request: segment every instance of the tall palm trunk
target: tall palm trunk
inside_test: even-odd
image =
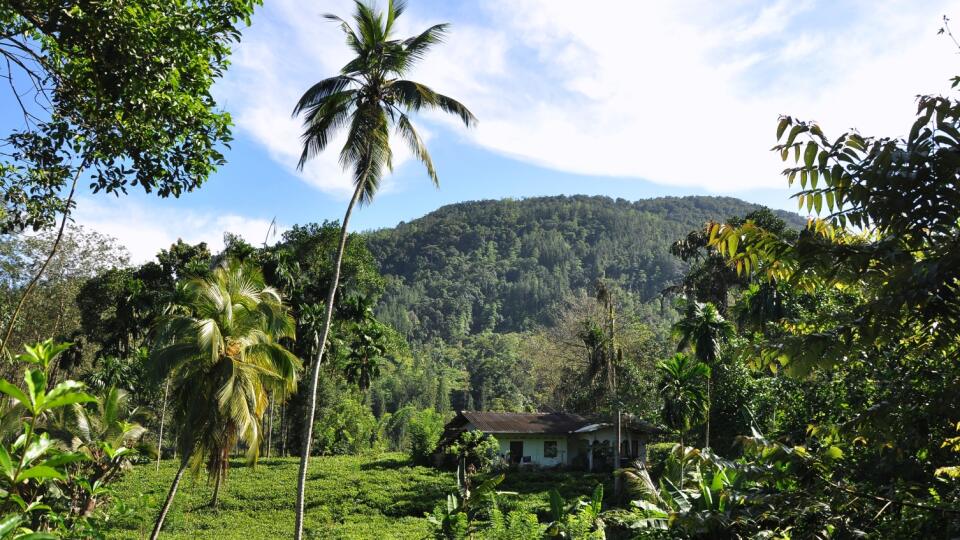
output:
[[[311,372],[310,391],[303,431],[303,443],[298,476],[296,518],[295,525],[295,540],[301,540],[303,535],[305,485],[308,465],[311,448],[312,430],[315,414],[318,381],[321,364],[331,325],[335,298],[340,276],[342,260],[347,240],[349,219],[356,204],[359,200],[370,169],[368,165],[360,181],[347,208],[341,228],[340,240],[336,257],[333,280],[331,284],[327,299],[323,331],[319,342],[318,353]]]
[[[164,504],[158,517],[149,540],[157,540],[164,521],[169,511],[181,480],[188,466],[189,459],[185,456],[174,478]]]

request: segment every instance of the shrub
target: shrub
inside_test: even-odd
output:
[[[512,511],[505,517],[499,509],[494,507],[491,512],[491,516],[488,530],[483,532],[483,540],[539,540],[543,538],[545,528],[540,524],[536,513],[521,511]]]
[[[499,451],[499,444],[495,437],[483,433],[479,431],[466,431],[447,449],[447,453],[454,456],[459,460],[463,460],[464,467],[470,472],[478,472],[490,470],[498,457]]]
[[[369,407],[352,397],[345,397],[330,407],[319,410],[317,419],[314,425],[314,447],[316,452],[323,455],[355,455],[374,448],[378,441],[378,424]]]
[[[647,445],[647,468],[657,476],[662,472],[667,459],[671,454],[674,448],[679,443],[673,442],[663,442],[661,443],[655,443]]]
[[[408,429],[411,456],[416,463],[423,464],[428,464],[443,432],[444,422],[443,416],[431,408],[419,411],[410,418]]]
[[[9,424],[8,439],[0,442],[0,488],[0,535],[4,538],[99,538],[98,526],[107,516],[99,505],[110,495],[109,485],[138,453],[137,448],[145,430],[126,415],[125,394],[112,387],[101,401],[86,393],[83,384],[69,379],[53,385],[50,375],[52,362],[70,346],[47,340],[32,347],[26,346],[26,353],[18,356],[17,361],[24,365],[24,386],[17,386],[4,379],[0,381],[0,391],[6,398],[0,410]]]

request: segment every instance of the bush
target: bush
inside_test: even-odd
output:
[[[444,417],[431,408],[422,410],[413,415],[410,419],[408,427],[408,435],[410,443],[411,458],[418,464],[429,464],[431,456],[436,448],[442,434],[444,426]]]
[[[544,527],[540,524],[536,513],[521,511],[511,511],[505,518],[501,511],[495,507],[491,512],[491,517],[488,530],[484,531],[482,538],[486,540],[539,540],[543,538]]]
[[[318,411],[318,417],[314,425],[314,448],[316,453],[323,455],[355,455],[376,447],[378,440],[379,425],[368,407],[353,397],[345,397],[335,404]]]
[[[658,476],[663,471],[664,465],[667,459],[671,454],[674,448],[679,443],[673,442],[663,442],[661,443],[655,443],[647,445],[647,467],[654,476]]]
[[[458,460],[462,458],[465,466],[471,473],[490,470],[498,458],[500,447],[496,438],[478,431],[465,431],[447,450],[448,454],[456,456]]]
[[[4,396],[3,412],[8,425],[7,439],[0,442],[0,493],[1,537],[6,538],[101,538],[98,528],[109,517],[99,505],[111,495],[109,485],[139,454],[140,443],[145,430],[135,422],[126,407],[126,393],[111,387],[101,400],[87,394],[82,383],[68,379],[53,385],[50,374],[53,363],[70,345],[48,341],[25,347],[26,353],[16,356],[17,361],[24,366],[24,386],[17,386],[4,379],[0,381],[0,391]]]

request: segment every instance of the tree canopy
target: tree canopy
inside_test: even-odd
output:
[[[212,84],[224,74],[232,46],[240,39],[240,25],[248,22],[258,0],[228,0],[167,2],[116,0],[77,3],[13,0],[0,4],[0,75],[9,80],[9,103],[18,103],[23,122],[0,140],[0,231],[47,228],[72,203],[68,195],[81,177],[89,181],[91,190],[122,194],[133,185],[163,197],[180,195],[201,185],[224,160],[223,148],[230,140],[230,115],[218,109],[211,92]]]

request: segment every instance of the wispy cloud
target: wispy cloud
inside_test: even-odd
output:
[[[228,213],[218,214],[207,214],[185,208],[181,205],[165,204],[155,201],[146,205],[129,198],[85,197],[79,199],[73,218],[76,223],[112,237],[129,250],[132,262],[138,264],[151,260],[159,250],[167,248],[179,239],[189,243],[206,242],[213,253],[222,250],[224,233],[237,234],[253,245],[261,245],[267,237],[270,221]],[[277,236],[287,229],[281,224],[277,229]],[[267,241],[271,244],[276,241],[276,236],[272,235]]]
[[[856,126],[868,133],[899,135],[909,126],[916,93],[944,91],[956,61],[956,50],[935,35],[941,13],[960,13],[960,2],[888,0],[837,3],[824,1],[648,2],[624,1],[586,4],[572,0],[497,0],[460,6],[458,13],[470,13],[469,20],[453,20],[452,36],[412,75],[462,100],[481,118],[478,128],[465,135],[473,144],[548,167],[579,173],[643,178],[665,184],[723,190],[781,186],[780,163],[768,152],[777,115],[785,113],[820,120],[829,133]],[[224,92],[241,128],[266,147],[274,159],[290,168],[297,160],[299,126],[288,114],[299,93],[315,80],[334,73],[349,56],[338,29],[321,18],[313,3],[279,0],[268,5],[244,40]],[[324,191],[343,195],[350,188],[336,161],[336,152],[328,152],[312,163],[301,177]],[[428,4],[413,2],[400,30],[408,34],[436,21]],[[350,2],[337,0],[325,3],[322,11],[350,14]],[[454,121],[429,115],[428,120],[452,126]],[[465,136],[444,129],[435,136]]]

